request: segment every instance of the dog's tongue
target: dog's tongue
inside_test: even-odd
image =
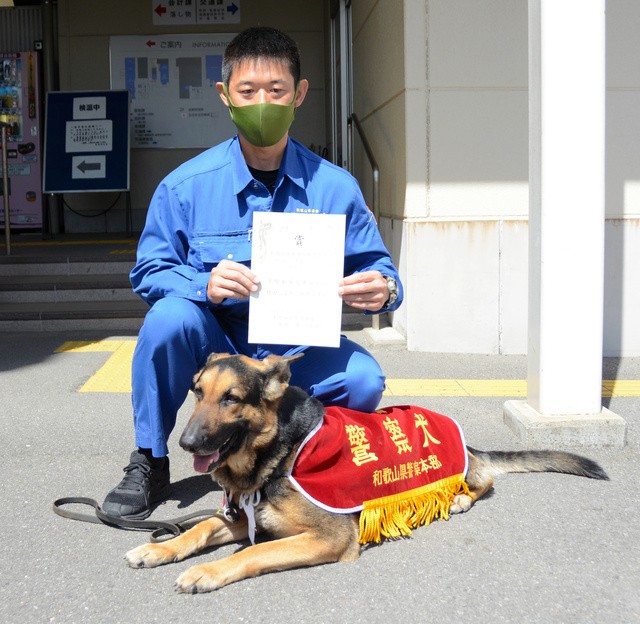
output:
[[[218,451],[217,451],[212,454],[204,456],[194,455],[194,471],[202,473],[208,473],[210,466],[218,460],[220,455]]]

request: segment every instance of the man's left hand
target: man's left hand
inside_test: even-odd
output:
[[[390,293],[387,285],[387,281],[379,271],[367,271],[354,274],[350,276],[343,278],[340,283],[338,292],[345,303],[351,307],[361,310],[366,310],[374,312],[379,311],[385,304],[389,298]]]

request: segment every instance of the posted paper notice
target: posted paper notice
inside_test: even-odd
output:
[[[339,347],[342,310],[342,300],[337,291],[344,271],[345,215],[254,212],[252,242],[252,270],[260,280],[259,290],[251,295],[249,313],[249,343],[282,344]]]

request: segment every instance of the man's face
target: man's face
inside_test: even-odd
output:
[[[229,83],[228,91],[233,105],[238,106],[243,106],[251,104],[272,103],[286,105],[291,104],[292,100],[296,95],[296,107],[300,105],[306,94],[308,84],[306,80],[301,80],[298,86],[297,96],[293,77],[287,64],[269,59],[246,60],[234,68]],[[217,83],[218,90],[224,103],[227,104],[222,83]]]

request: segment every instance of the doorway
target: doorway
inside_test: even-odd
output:
[[[341,167],[349,169],[347,133],[347,122],[353,110],[352,88],[351,11],[351,0],[331,0],[331,91],[332,161]]]

